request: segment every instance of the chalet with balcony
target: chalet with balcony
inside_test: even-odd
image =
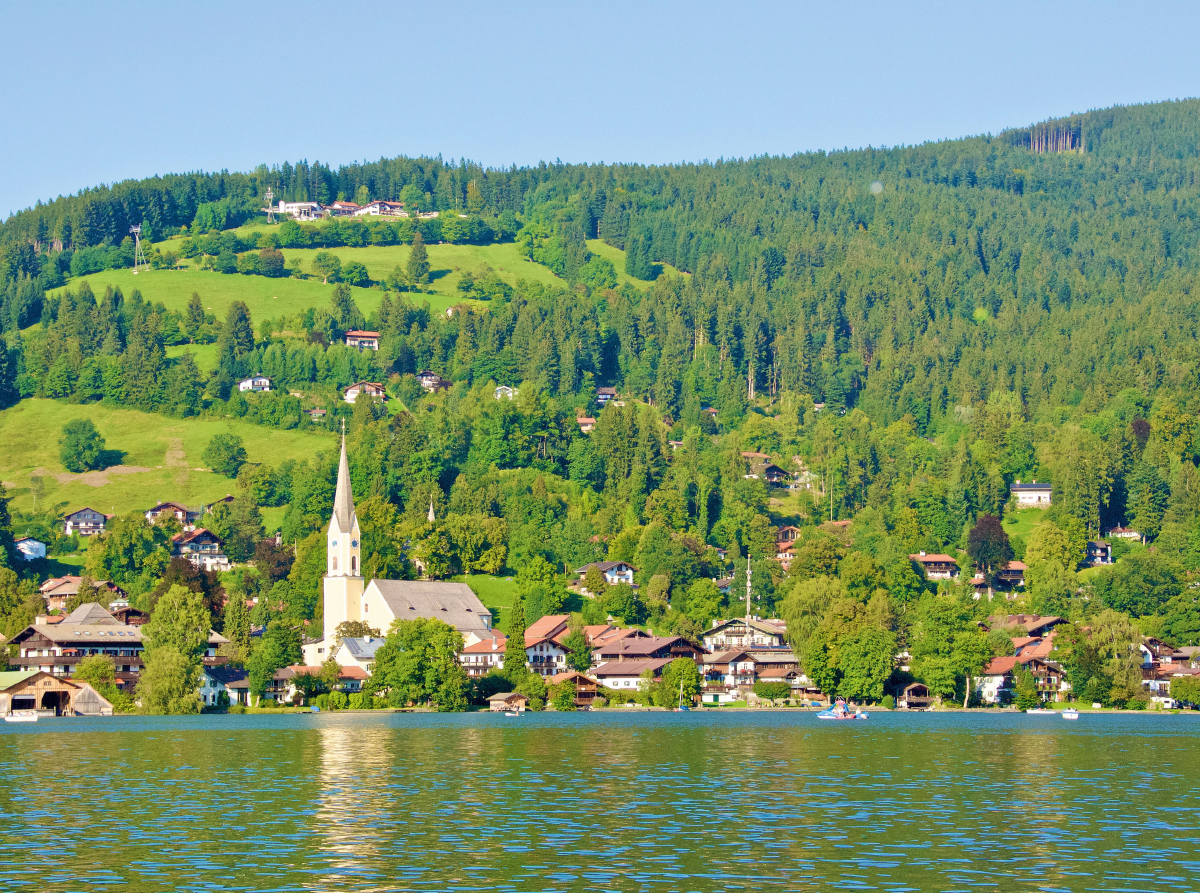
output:
[[[382,216],[405,217],[409,216],[403,202],[376,200],[364,205],[353,212],[355,216]]]
[[[172,519],[176,520],[185,528],[194,523],[202,513],[200,510],[194,510],[180,504],[172,502],[160,502],[144,513],[146,520],[153,524]]]
[[[575,570],[582,580],[586,576],[588,571],[595,566],[603,575],[607,584],[611,586],[622,584],[633,585],[634,577],[638,569],[624,561],[605,561],[587,564]]]
[[[196,528],[191,530],[182,532],[172,537],[172,554],[186,559],[196,567],[206,571],[228,571],[232,565],[223,551],[221,540],[216,534],[203,528]]]
[[[386,400],[386,392],[384,387],[381,383],[367,382],[358,382],[348,387],[344,392],[344,401],[350,404],[354,404],[360,395],[379,400]]]
[[[464,667],[468,676],[474,678],[484,676],[494,669],[503,669],[505,651],[507,644],[507,636],[497,632],[494,637],[481,639],[475,643],[466,645],[460,653],[460,661]]]
[[[596,680],[591,678],[584,674],[576,671],[569,671],[554,675],[546,680],[547,685],[555,686],[571,682],[575,687],[575,695],[574,702],[576,709],[590,709],[598,693],[599,686]]]
[[[1085,563],[1090,566],[1095,566],[1108,565],[1112,564],[1112,549],[1111,544],[1106,541],[1101,540],[1087,542],[1087,552]]]
[[[710,652],[715,653],[737,649],[758,650],[787,647],[785,640],[786,626],[782,620],[761,620],[757,618],[734,618],[726,621],[713,621],[713,626],[704,633],[704,648]]]
[[[596,393],[596,401],[602,407],[618,398],[618,393],[616,387],[598,387]]]
[[[928,580],[949,580],[959,577],[959,569],[956,559],[952,556],[939,553],[927,553],[923,551],[916,554],[909,554],[910,560],[917,563],[922,569]]]
[[[111,519],[114,515],[107,515],[89,507],[85,507],[65,515],[63,519],[65,536],[77,535],[86,537],[104,532],[107,520]]]
[[[642,637],[626,637],[610,642],[598,644],[593,651],[593,661],[598,663],[628,660],[642,660],[662,658],[676,659],[683,657],[699,662],[701,655],[700,649],[680,636],[644,636]]]
[[[368,349],[377,351],[379,348],[380,333],[376,331],[358,330],[350,330],[345,333],[345,344],[350,347],[358,348],[360,351]]]
[[[439,390],[449,390],[453,382],[444,378],[438,373],[427,370],[418,373],[417,377],[423,389],[429,393],[433,393]]]

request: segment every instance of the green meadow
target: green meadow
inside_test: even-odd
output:
[[[30,479],[37,473],[45,490],[36,507],[38,512],[71,510],[87,505],[103,512],[119,513],[148,508],[159,501],[174,501],[196,506],[234,492],[235,482],[204,468],[201,454],[214,434],[226,432],[241,436],[250,462],[276,465],[288,459],[305,459],[337,447],[331,435],[314,432],[285,431],[232,420],[180,419],[128,409],[115,409],[96,404],[78,405],[46,399],[28,399],[0,413],[0,476],[16,510],[29,512],[35,508]],[[71,474],[59,461],[58,440],[63,424],[75,418],[90,418],[106,441],[106,449],[120,452],[120,463],[102,472]],[[282,509],[266,509],[263,517],[277,525]]]
[[[609,245],[601,239],[586,240],[587,248],[594,254],[607,259],[612,262],[617,272],[618,286],[628,284],[641,289],[647,288],[651,283],[629,276],[625,271],[625,251]],[[657,263],[656,265],[661,268],[663,275],[690,275],[681,272],[669,264]]]
[[[451,578],[456,582],[466,583],[480,600],[493,614],[493,627],[504,631],[507,627],[507,613],[511,610],[517,594],[517,587],[513,577],[500,577],[483,574],[467,574]]]

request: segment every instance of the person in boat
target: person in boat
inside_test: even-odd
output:
[[[847,708],[846,703],[842,698],[838,698],[835,704],[834,711],[835,715],[842,717],[847,716]]]

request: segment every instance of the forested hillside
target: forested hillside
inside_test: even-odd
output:
[[[1030,540],[1012,543],[1041,561],[1021,604],[1070,614],[1120,607],[1182,643],[1200,635],[1186,579],[1200,563],[1197,326],[1200,100],[1097,111],[1002,134],[914,146],[662,166],[549,164],[505,170],[406,157],[334,169],[304,162],[240,173],[175,175],[87,190],[14,215],[0,227],[0,323],[9,346],[0,367],[0,406],[28,396],[115,402],[175,415],[233,415],[281,427],[311,426],[293,389],[337,403],[337,389],[362,378],[386,382],[406,409],[393,414],[355,408],[352,443],[356,484],[417,525],[431,498],[447,509],[446,527],[419,532],[426,557],[444,552],[446,572],[471,569],[474,554],[502,544],[517,574],[536,557],[557,571],[601,554],[639,560],[661,624],[703,624],[725,608],[692,586],[725,572],[708,545],[764,559],[763,611],[777,609],[814,579],[844,588],[805,595],[814,628],[831,602],[888,593],[888,628],[902,638],[917,628],[895,619],[919,593],[909,552],[968,550],[970,531],[984,515],[1004,516],[1014,480],[1053,480],[1055,504]],[[156,306],[154,295],[94,294],[82,272],[122,261],[132,223],[185,258],[228,274],[301,275],[287,257],[295,248],[513,240],[526,257],[553,270],[562,283],[510,285],[484,273],[459,287],[476,302],[447,317],[422,305],[420,265],[373,282],[356,269],[356,283],[385,291],[379,309],[363,315],[346,289],[329,284],[330,303],[293,316],[257,321],[236,305],[225,320]],[[260,217],[266,189],[287,200],[394,199],[441,216],[402,224],[288,224],[244,242],[225,231]],[[1136,525],[1156,550],[1076,580],[1085,541],[1123,523]],[[324,505],[293,480],[287,535],[302,541],[324,523]],[[775,526],[799,522],[812,557],[785,572],[773,562]],[[741,452],[763,452],[804,484],[780,494],[753,476]],[[204,375],[190,358],[166,359],[169,345],[216,342],[217,370]],[[380,352],[363,354],[336,344],[345,330],[366,325],[383,332]],[[586,242],[597,238],[624,252],[624,271],[643,285],[622,284]],[[231,395],[233,382],[256,372],[273,376],[279,394]],[[430,368],[456,383],[449,392],[426,397],[411,375]],[[1133,572],[1164,582],[1139,601],[1129,595]],[[595,387],[615,386],[626,406],[598,409]],[[1055,560],[1044,559],[1047,529],[1070,544]],[[499,519],[486,545],[465,517]],[[520,387],[516,402],[493,400],[494,383]],[[853,519],[852,535],[816,527],[823,520]],[[575,414],[600,414],[595,433],[581,433]],[[658,275],[664,263],[683,275]]]

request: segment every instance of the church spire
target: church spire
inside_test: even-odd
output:
[[[340,531],[348,534],[352,529],[355,512],[350,480],[345,442],[345,434],[343,429],[338,474],[333,509]]]

